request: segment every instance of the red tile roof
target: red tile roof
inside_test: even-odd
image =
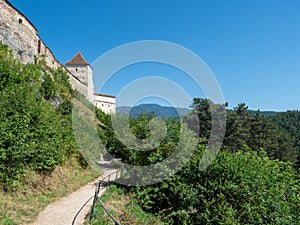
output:
[[[85,60],[80,52],[78,52],[70,61],[65,64],[68,65],[88,65],[90,64],[85,61],[87,60]]]

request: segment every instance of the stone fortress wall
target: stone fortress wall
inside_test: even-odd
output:
[[[93,82],[91,85],[87,85],[87,83],[82,81],[81,79],[71,72],[63,65],[57,60],[49,48],[45,44],[39,36],[38,32],[34,25],[17,9],[7,0],[0,0],[0,41],[4,44],[8,45],[13,51],[15,56],[20,59],[22,63],[35,63],[37,58],[42,58],[46,61],[46,65],[54,69],[60,68],[66,71],[69,77],[69,80],[72,87],[80,92],[90,101],[95,105],[101,109],[102,104],[96,104],[93,91],[94,91]],[[106,102],[111,102],[111,104],[115,104],[115,96],[109,96]],[[89,80],[93,81],[92,80],[92,73],[93,72],[89,71],[90,75]],[[96,93],[95,96],[102,95]],[[115,110],[110,112],[115,113]]]

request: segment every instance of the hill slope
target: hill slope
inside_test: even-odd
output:
[[[178,108],[166,106],[162,106],[157,104],[140,104],[140,105],[132,107],[126,106],[117,107],[117,113],[124,113],[132,115],[133,117],[137,116],[137,115],[145,112],[148,114],[152,112],[154,112],[156,116],[163,118],[176,117],[187,115],[190,111],[190,109],[184,108]]]

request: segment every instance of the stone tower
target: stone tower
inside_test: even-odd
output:
[[[91,102],[94,103],[94,88],[92,75],[93,73],[92,68],[89,63],[88,64],[79,51],[70,61],[66,63],[66,68],[79,80],[86,85],[86,90],[81,91],[86,98]]]
[[[80,52],[68,62],[66,63],[65,67],[56,59],[51,50],[47,47],[38,34],[37,30],[28,18],[26,17],[19,11],[7,0],[0,0],[0,42],[1,42],[9,46],[14,52],[16,57],[20,59],[22,63],[35,63],[35,57],[45,56],[46,65],[54,69],[61,68],[67,72],[71,86],[86,97],[89,101],[104,112],[107,113],[116,113],[116,97],[110,95],[98,93],[94,93],[93,74],[93,70],[89,63],[84,58]]]
[[[78,83],[74,85],[76,90],[83,94],[89,101],[104,112],[108,114],[112,113],[116,113],[116,97],[110,95],[98,93],[96,93],[94,91],[93,76],[93,72],[92,68],[89,63],[85,60],[80,52],[78,52],[70,61],[66,63],[66,67],[71,74],[77,79],[78,79]]]

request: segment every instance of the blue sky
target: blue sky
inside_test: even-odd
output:
[[[79,50],[90,64],[106,52],[120,45],[131,42],[143,40],[162,40],[176,43],[189,49],[201,57],[214,73],[222,89],[225,100],[229,103],[229,108],[235,107],[239,103],[244,102],[252,109],[284,111],[288,109],[300,109],[300,92],[299,88],[300,80],[300,1],[296,0],[279,1],[275,0],[204,0],[153,0],[149,1],[137,0],[89,0],[85,1],[73,0],[32,1],[16,0],[10,0],[14,5],[29,18],[37,28],[42,39],[60,61],[64,63],[71,59]],[[176,77],[176,71],[158,67],[149,68],[147,65],[134,71],[124,70],[121,75],[116,75],[103,91],[109,94],[116,95],[127,83],[144,75],[161,75],[173,80],[172,76]],[[202,93],[187,79],[173,79],[193,97],[202,97]]]

